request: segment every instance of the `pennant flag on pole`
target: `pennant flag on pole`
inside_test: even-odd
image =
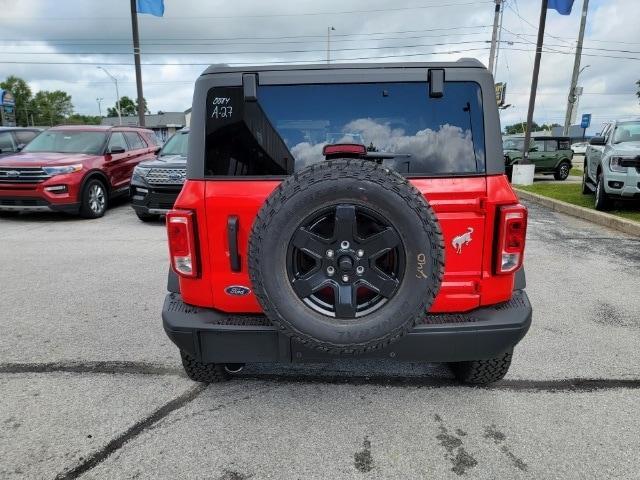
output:
[[[162,17],[164,13],[164,0],[137,0],[137,12],[144,14],[150,14],[158,17]]]
[[[548,9],[554,9],[562,15],[570,15],[574,0],[548,0]]]

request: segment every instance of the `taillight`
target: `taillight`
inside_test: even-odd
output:
[[[505,274],[512,273],[521,267],[523,259],[525,245],[527,222],[527,208],[520,204],[499,207],[497,247],[495,270],[496,274]]]
[[[193,212],[184,210],[172,210],[166,214],[166,221],[171,265],[175,272],[184,277],[190,278],[197,277],[198,273],[198,266],[196,249],[195,226],[195,216]]]

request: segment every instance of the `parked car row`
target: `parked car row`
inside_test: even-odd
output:
[[[146,221],[168,211],[177,197],[185,176],[187,131],[181,131],[161,149],[153,132],[147,129],[134,127],[90,126],[59,126],[43,131],[32,129],[0,129],[0,214],[16,213],[22,211],[58,211],[77,214],[86,218],[102,217],[114,197],[130,195],[134,198],[134,208],[141,219]]]
[[[582,188],[583,194],[595,194],[595,208],[599,210],[606,210],[610,208],[613,200],[625,200],[640,199],[640,120],[609,122],[605,124],[601,133],[591,139],[585,155]]]

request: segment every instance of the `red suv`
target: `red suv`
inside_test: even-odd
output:
[[[153,131],[141,128],[89,126],[58,126],[40,133],[20,153],[0,158],[0,213],[23,211],[60,211],[79,214],[87,218],[96,218],[103,215],[111,198],[128,193],[130,181],[134,167],[142,161],[153,159],[159,149]]]
[[[325,362],[340,356],[448,363],[459,381],[480,384],[500,380],[508,371],[514,347],[530,328],[532,309],[525,291],[523,260],[528,210],[520,204],[505,175],[499,120],[492,75],[476,59],[447,63],[369,64],[237,68],[211,67],[196,81],[188,150],[187,179],[172,211],[166,215],[171,268],[162,316],[165,331],[180,350],[183,366],[191,379],[204,382],[222,381],[249,362]]]

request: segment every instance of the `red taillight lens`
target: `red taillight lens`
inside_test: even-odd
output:
[[[515,205],[499,207],[498,224],[498,232],[496,258],[495,270],[497,274],[503,274],[512,273],[520,268],[522,264],[525,245],[527,222],[527,208],[520,204]]]
[[[195,231],[195,216],[193,212],[184,210],[172,210],[166,214],[166,221],[171,265],[175,272],[184,277],[190,278],[197,277],[198,273],[196,252]]]

